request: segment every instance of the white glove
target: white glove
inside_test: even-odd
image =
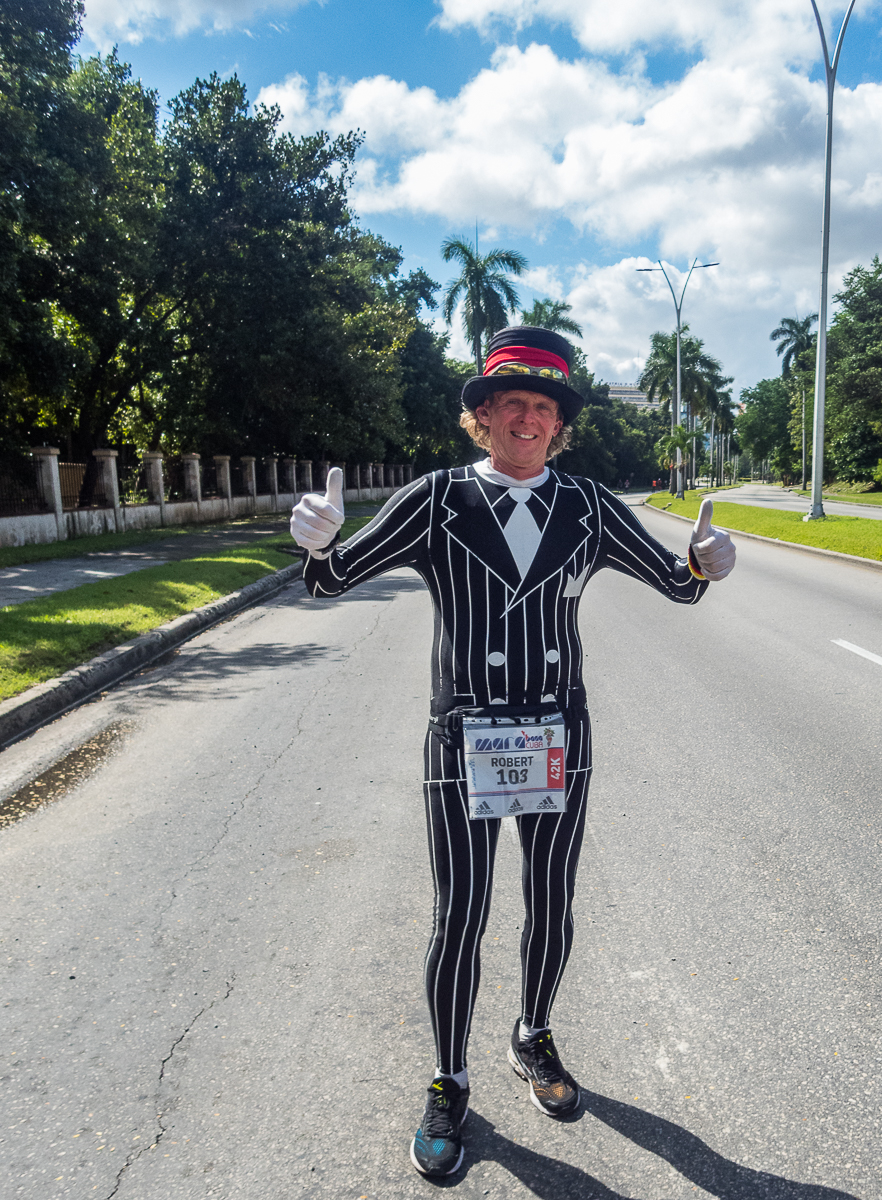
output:
[[[313,493],[306,493],[293,508],[290,523],[290,534],[300,546],[307,549],[313,556],[323,558],[329,557],[323,551],[334,541],[344,521],[343,486],[343,473],[338,467],[332,467],[328,474],[325,496]]]
[[[710,581],[720,581],[728,575],[735,565],[736,551],[729,534],[712,526],[713,502],[710,498],[705,498],[702,502],[697,520],[692,532],[690,545],[701,573]]]

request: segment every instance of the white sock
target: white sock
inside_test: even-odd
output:
[[[462,1088],[466,1088],[469,1086],[468,1081],[468,1071],[465,1069],[460,1072],[453,1074],[442,1073],[440,1070],[436,1070],[435,1079],[451,1078]]]
[[[539,1027],[531,1027],[522,1022],[521,1021],[519,1028],[519,1036],[521,1041],[524,1041],[535,1034],[548,1030],[549,1026]]]

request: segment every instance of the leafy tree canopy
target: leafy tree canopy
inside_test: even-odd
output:
[[[876,477],[882,464],[882,263],[877,255],[869,268],[858,266],[845,277],[842,291],[835,296],[841,307],[834,318],[828,335],[827,430],[828,447],[825,459],[840,478],[855,481],[867,481]]]

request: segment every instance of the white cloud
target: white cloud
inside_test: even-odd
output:
[[[505,28],[525,29],[538,19],[568,27],[585,50],[591,53],[618,53],[670,45],[707,54],[740,54],[747,58],[794,62],[815,61],[820,48],[813,13],[805,0],[679,0],[675,3],[660,3],[656,0],[619,0],[612,6],[605,0],[440,0],[439,24],[448,30],[467,25],[486,33]],[[822,1],[818,6],[829,35],[834,18],[837,31],[846,6]],[[870,0],[862,15],[878,5]]]
[[[475,217],[500,229],[500,238],[532,238],[538,252],[528,252],[537,290],[572,302],[590,357],[604,377],[634,377],[653,330],[673,326],[673,306],[662,276],[637,276],[631,246],[655,243],[660,256],[683,265],[697,253],[721,260],[721,267],[691,281],[686,310],[697,316],[708,347],[746,384],[777,366],[767,332],[786,313],[816,309],[826,88],[793,63],[800,54],[816,57],[817,33],[795,1],[662,4],[623,0],[613,15],[590,0],[468,0],[443,0],[444,20],[475,25],[503,12],[508,18],[556,17],[581,30],[581,13],[604,46],[624,37],[611,26],[624,11],[660,36],[700,42],[704,55],[675,82],[657,86],[648,78],[638,55],[617,73],[596,57],[563,61],[546,45],[498,47],[489,65],[450,98],[382,76],[352,82],[323,79],[315,92],[298,76],[260,94],[280,105],[287,126],[297,132],[362,128],[367,136],[353,199],[356,211],[436,218],[450,229],[470,228]],[[845,270],[879,252],[879,206],[882,199],[882,84],[836,89],[831,297]],[[614,266],[549,261],[541,252],[542,236],[564,221],[606,247],[606,261],[618,247],[622,259]],[[766,54],[748,18],[789,43],[788,58]]]
[[[88,0],[84,30],[94,44],[102,50],[109,50],[116,42],[137,43],[150,36],[182,35],[198,28],[222,31],[234,28],[243,29],[244,23],[256,15],[271,8],[275,11],[300,7],[310,0]]]

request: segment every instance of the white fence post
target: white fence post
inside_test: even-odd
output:
[[[187,499],[201,505],[201,489],[200,468],[201,455],[197,453],[182,454],[182,459],[184,470],[184,492]]]
[[[58,540],[66,540],[67,536],[66,524],[64,518],[58,463],[59,449],[51,447],[33,447],[31,451],[37,468],[37,479],[41,497],[46,505],[55,514]]]
[[[149,503],[158,505],[160,512],[160,525],[165,528],[165,505],[163,467],[163,453],[156,451],[142,453]]]
[[[105,499],[109,501],[114,513],[114,523],[117,532],[122,532],[124,528],[124,520],[120,506],[117,467],[117,457],[119,453],[115,450],[102,448],[91,451],[93,455],[98,461],[101,484]]]

